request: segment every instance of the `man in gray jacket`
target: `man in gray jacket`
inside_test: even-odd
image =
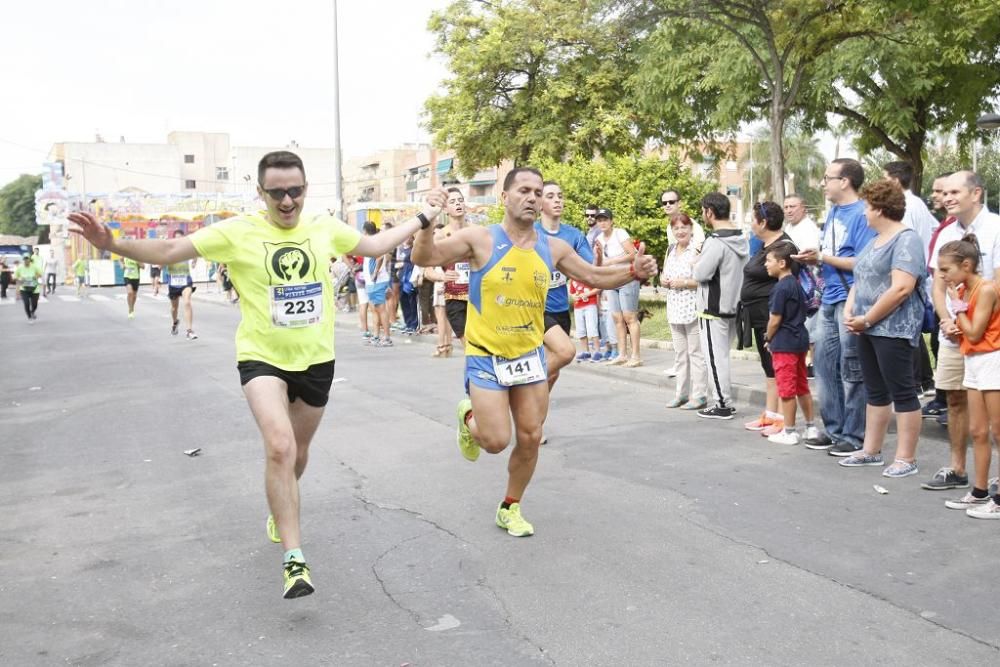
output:
[[[732,419],[736,410],[731,403],[730,354],[736,332],[735,324],[737,307],[743,278],[743,268],[748,260],[750,246],[741,231],[729,220],[730,206],[728,198],[720,193],[710,193],[701,200],[702,216],[713,231],[706,239],[699,257],[694,265],[693,277],[699,284],[697,295],[702,350],[706,360],[708,386],[715,399],[715,403],[698,412],[698,416],[713,419]]]

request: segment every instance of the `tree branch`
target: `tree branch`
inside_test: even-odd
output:
[[[901,157],[907,156],[907,151],[890,137],[882,128],[878,127],[869,119],[865,116],[851,108],[839,105],[831,108],[831,111],[846,118],[850,118],[871,132],[888,150]]]

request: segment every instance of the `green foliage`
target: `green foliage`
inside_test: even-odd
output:
[[[925,0],[889,0],[883,4],[896,12],[902,19],[896,23],[892,39],[870,38],[846,44],[825,62],[823,76],[837,81],[838,85],[823,88],[815,103],[843,117],[847,128],[858,134],[857,148],[863,155],[879,147],[891,152],[896,158],[912,162],[918,175],[922,175],[926,141],[932,132],[958,130],[966,141],[972,134],[976,117],[991,108],[994,97],[1000,92],[1000,13],[995,0],[954,0],[947,3],[932,3]]]
[[[438,35],[436,51],[447,60],[452,76],[443,83],[445,91],[427,100],[428,126],[439,145],[453,148],[466,175],[511,157],[521,165],[532,155],[559,158],[576,155],[590,157],[599,152],[623,152],[640,149],[642,140],[634,133],[629,107],[622,95],[622,78],[634,68],[627,40],[623,42],[609,32],[616,25],[604,14],[606,0],[498,0],[489,3],[455,0],[447,9],[433,14],[428,28]]]
[[[794,193],[802,197],[808,207],[823,207],[824,195],[818,184],[823,175],[827,160],[819,148],[819,142],[816,135],[803,129],[798,123],[792,122],[786,129],[783,147],[785,158],[785,173],[793,175],[792,180]],[[769,155],[770,143],[770,131],[765,127],[754,133],[752,137],[755,158],[754,187],[755,192],[751,193],[749,185],[749,155],[744,156],[743,166],[745,177],[745,191],[754,203],[760,199],[775,201],[771,186],[771,163],[765,159]],[[756,156],[764,156],[764,161]],[[791,190],[785,194],[792,194]]]
[[[927,151],[923,181],[923,192],[929,195],[935,177],[943,172],[971,169],[972,161],[970,155],[952,142],[942,142],[931,145]],[[1000,141],[995,140],[977,148],[977,172],[984,183],[987,195],[987,200],[990,210],[996,211],[1000,202]]]
[[[694,220],[700,218],[699,202],[704,195],[718,190],[718,184],[695,175],[674,154],[664,160],[653,157],[638,158],[631,156],[609,155],[600,160],[575,159],[565,162],[550,160],[540,160],[537,165],[547,179],[560,183],[565,199],[563,221],[586,231],[587,227],[583,215],[584,208],[591,203],[613,211],[615,225],[626,229],[632,237],[646,242],[646,252],[659,257],[664,254],[667,245],[666,224],[660,205],[659,195],[667,188],[677,190],[684,203],[684,209]]]
[[[36,223],[34,194],[41,187],[42,181],[41,176],[24,174],[0,189],[0,233],[22,236],[34,236],[39,233],[39,228]]]

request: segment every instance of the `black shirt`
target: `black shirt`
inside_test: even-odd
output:
[[[761,248],[744,266],[744,277],[740,295],[740,300],[745,304],[758,301],[766,302],[774,285],[777,283],[777,279],[773,278],[768,274],[764,265],[768,251],[773,245],[784,241],[791,242],[791,238],[786,233],[782,232],[781,236],[770,244]]]

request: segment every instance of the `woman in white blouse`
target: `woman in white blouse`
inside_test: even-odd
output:
[[[677,243],[669,247],[665,256],[660,280],[662,285],[667,288],[666,311],[675,353],[675,366],[677,371],[675,397],[666,407],[699,410],[706,407],[706,371],[704,359],[700,346],[699,326],[697,318],[696,291],[698,284],[693,278],[693,264],[697,256],[697,251],[691,242],[693,233],[693,221],[686,214],[679,212],[670,217],[669,224]]]
[[[619,288],[603,291],[607,295],[608,305],[617,334],[619,349],[619,356],[610,360],[608,365],[622,365],[629,368],[641,366],[640,347],[640,323],[638,319],[640,283],[636,279]],[[599,259],[602,265],[628,264],[634,261],[637,250],[626,230],[614,227],[612,212],[608,208],[598,209],[596,219],[601,232],[596,238],[595,247],[595,259]],[[627,334],[630,339],[630,347],[626,348]]]

